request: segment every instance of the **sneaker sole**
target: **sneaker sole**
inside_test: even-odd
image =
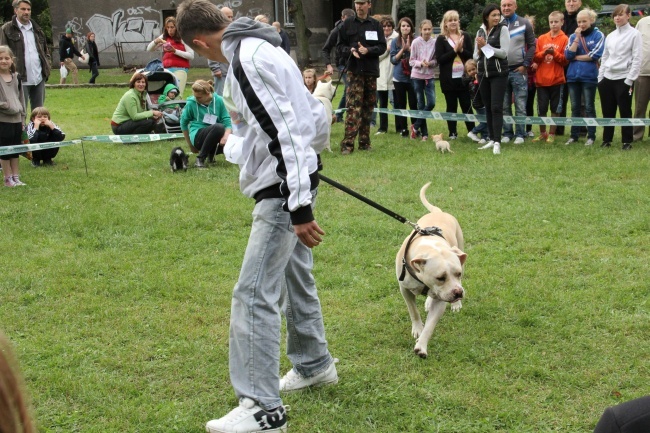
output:
[[[269,429],[259,430],[247,432],[248,433],[286,433],[287,431],[287,425],[285,424],[284,426],[277,428],[273,429]],[[221,430],[219,429],[209,428],[207,425],[205,429],[207,433],[232,433],[232,431]]]
[[[315,384],[310,385],[300,388],[280,390],[280,392],[285,393],[290,393],[302,391],[311,388],[316,388],[328,386],[332,386],[338,384],[339,378],[338,380],[338,377],[333,380],[328,381],[324,382],[320,382]]]

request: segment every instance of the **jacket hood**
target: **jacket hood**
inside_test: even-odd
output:
[[[222,43],[225,49],[229,51],[233,50],[239,40],[248,37],[252,37],[262,39],[277,47],[281,45],[282,39],[275,27],[256,21],[247,17],[243,17],[236,20],[229,25],[223,34],[222,39]]]
[[[171,83],[170,83],[165,86],[163,91],[163,95],[167,96],[167,95],[171,90],[175,89],[177,93],[177,97],[179,93],[180,94],[179,88],[175,85]]]

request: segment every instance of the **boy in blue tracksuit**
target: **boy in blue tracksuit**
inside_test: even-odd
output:
[[[233,133],[229,136],[224,151],[226,158],[240,166],[240,188],[243,194],[255,199],[252,227],[238,281],[234,289],[231,307],[229,350],[230,379],[240,405],[224,416],[207,422],[206,430],[211,433],[286,432],[286,411],[279,393],[318,385],[335,384],[338,380],[335,363],[328,349],[321,308],[312,271],[313,259],[311,249],[322,242],[323,231],[315,220],[312,210],[318,187],[318,153],[329,145],[331,118],[327,118],[324,107],[304,86],[301,72],[286,52],[280,47],[281,39],[275,28],[246,17],[230,22],[210,0],[185,0],[177,10],[177,27],[185,42],[198,53],[212,60],[225,61],[230,64],[224,90],[224,98],[232,119]],[[294,367],[280,379],[280,309],[284,309],[287,325],[287,354]]]
[[[579,12],[577,18],[579,25],[575,32],[569,36],[569,40],[565,50],[565,56],[569,63],[566,74],[566,79],[570,95],[572,111],[572,117],[582,117],[581,112],[582,99],[584,101],[585,113],[588,118],[596,118],[595,98],[598,81],[599,68],[598,63],[604,52],[605,36],[595,25],[596,12],[586,9]],[[577,142],[579,138],[580,126],[572,126],[570,139],[565,143],[568,145]],[[596,126],[587,126],[587,145],[591,145],[595,142]]]

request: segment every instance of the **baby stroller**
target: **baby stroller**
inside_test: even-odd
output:
[[[169,84],[178,88],[179,85],[177,77],[170,71],[165,69],[153,71],[148,71],[143,69],[139,71],[147,77],[147,90],[148,98],[147,102],[150,108],[158,110],[163,112],[162,120],[164,125],[165,132],[170,133],[181,133],[180,122],[180,117],[186,101],[181,99],[175,100],[171,103],[161,104],[158,103],[159,97],[164,93],[165,89]]]

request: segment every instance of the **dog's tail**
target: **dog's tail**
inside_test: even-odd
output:
[[[422,187],[420,191],[420,199],[424,206],[431,212],[442,212],[441,209],[429,203],[426,197],[426,191],[429,186],[430,186],[431,182],[429,182]]]

